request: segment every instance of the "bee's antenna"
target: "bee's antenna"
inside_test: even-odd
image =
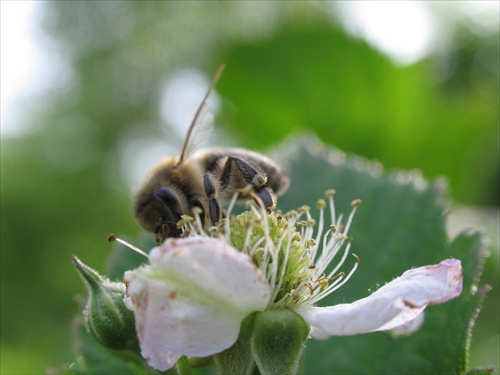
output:
[[[199,106],[189,127],[183,146],[180,156],[179,161],[176,166],[180,165],[184,159],[186,154],[188,144],[192,134],[194,127],[202,109],[209,95],[215,86],[221,75],[225,67],[225,64],[220,65],[215,74],[210,85],[207,90]]]

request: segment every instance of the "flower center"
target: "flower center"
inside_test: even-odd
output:
[[[329,202],[330,216],[330,224],[325,232],[325,214],[326,202],[322,199],[318,201],[319,217],[318,222],[312,218],[309,207],[305,206],[282,215],[278,213],[266,213],[264,209],[252,205],[248,211],[236,216],[229,214],[235,199],[228,208],[227,218],[219,222],[218,226],[209,228],[205,231],[196,213],[194,219],[186,216],[179,223],[189,235],[198,235],[222,238],[232,246],[247,255],[266,277],[272,290],[269,307],[292,307],[314,304],[344,284],[354,272],[359,262],[358,256],[351,254],[356,258],[356,262],[348,274],[339,270],[348,256],[351,242],[347,235],[353,217],[360,200],[353,201],[351,205],[353,208],[345,226],[342,223],[342,215],[336,218],[333,197],[335,191],[328,191],[326,195]],[[340,261],[332,261],[340,255]]]

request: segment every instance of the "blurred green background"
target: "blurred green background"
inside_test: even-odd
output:
[[[266,150],[290,136],[310,132],[328,144],[381,162],[387,168],[420,169],[427,178],[446,176],[452,198],[450,237],[463,225],[484,226],[491,243],[483,281],[493,286],[474,329],[471,366],[499,364],[499,257],[498,253],[499,193],[499,39],[498,2],[155,2],[144,1],[58,2],[36,3],[31,32],[40,55],[31,56],[20,43],[16,51],[16,33],[3,29],[18,11],[15,2],[2,2],[1,275],[1,373],[43,373],[49,367],[72,361],[70,327],[72,317],[80,311],[74,297],[84,289],[69,260],[72,254],[103,273],[111,246],[105,241],[109,232],[136,241],[142,235],[131,214],[131,197],[147,167],[160,157],[178,151],[186,128],[217,66],[224,62],[228,65],[209,103],[217,117],[214,144]],[[16,101],[15,111],[5,112],[4,99],[10,96],[4,79],[33,58],[37,70],[28,94]],[[3,64],[7,40],[14,46],[14,66]]]

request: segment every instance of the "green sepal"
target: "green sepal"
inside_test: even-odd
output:
[[[252,340],[252,350],[255,361],[261,374],[296,374],[305,345],[304,344],[310,331],[309,325],[297,314],[291,310],[285,309],[275,309],[257,313],[255,319]]]
[[[130,350],[137,353],[140,351],[138,341],[135,330],[135,322],[133,312],[127,309],[123,301],[126,291],[126,287],[124,283],[112,282],[100,275],[94,270],[82,263],[75,255],[72,259],[76,269],[86,286],[88,293],[87,303],[83,313],[85,326],[87,330],[99,343],[108,348],[118,350]]]
[[[188,359],[186,356],[182,356],[177,362],[176,367],[178,375],[191,375],[191,367]]]
[[[189,364],[191,367],[192,368],[203,367],[211,364],[215,361],[214,360],[213,356],[210,356],[206,357],[188,357]]]
[[[220,374],[234,374],[249,375],[254,373],[255,367],[255,363],[252,352],[251,343],[252,335],[254,327],[255,312],[247,317],[242,322],[238,338],[232,347],[214,356],[219,375]]]

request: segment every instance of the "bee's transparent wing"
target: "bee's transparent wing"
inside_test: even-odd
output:
[[[187,158],[209,141],[213,131],[214,125],[214,115],[212,111],[209,106],[204,102],[202,106],[201,106],[196,118],[186,137],[184,148],[183,159]]]

